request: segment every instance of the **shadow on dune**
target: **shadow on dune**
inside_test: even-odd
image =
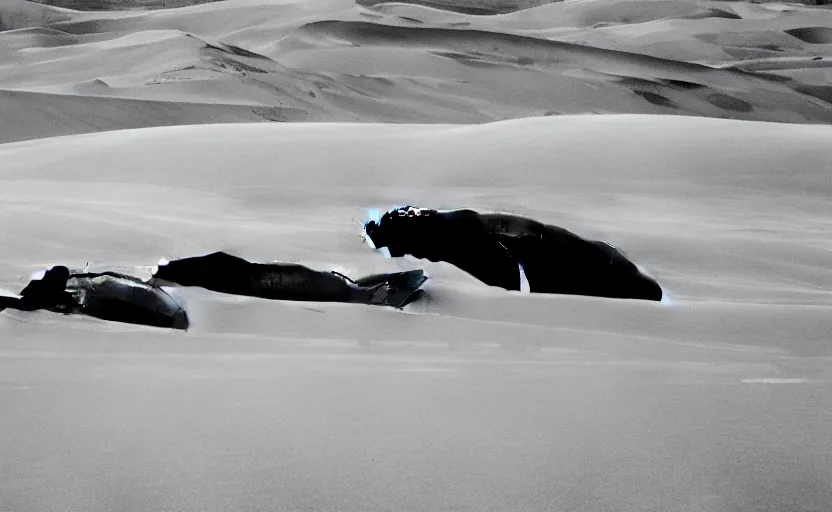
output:
[[[787,30],[784,32],[795,37],[806,43],[813,44],[827,44],[832,43],[832,27],[807,27],[801,28]]]
[[[123,0],[31,0],[31,1],[42,4],[82,11],[109,11],[132,10],[166,9],[177,8],[216,2],[222,0],[131,0],[127,1]]]
[[[356,9],[344,13],[323,12],[277,27],[267,20],[262,27],[244,15],[232,29],[220,17],[230,15],[223,9],[199,8],[193,19],[178,11],[111,16],[76,15],[45,6],[23,2],[0,12],[0,25],[16,28],[35,27],[27,33],[7,34],[0,43],[0,53],[20,59],[20,65],[0,66],[0,103],[0,142],[125,128],[224,122],[341,122],[476,123],[553,114],[664,114],[794,123],[832,123],[832,106],[823,84],[803,84],[799,75],[782,70],[825,67],[826,61],[790,55],[802,48],[801,41],[822,42],[829,39],[829,28],[807,27],[781,31],[692,35],[720,49],[720,55],[735,53],[739,57],[718,67],[645,55],[637,45],[628,52],[542,37],[551,31],[525,31],[538,26],[535,16],[591,31],[595,25],[630,25],[670,19],[738,18],[729,6],[631,0],[623,2],[552,3],[516,1],[516,8],[537,7],[524,13],[495,20],[452,15],[401,3],[378,3],[376,10]],[[464,6],[478,9],[481,3],[471,2]],[[483,8],[499,4],[482,0]]]
[[[540,115],[548,111],[576,113],[594,112],[679,114],[781,122],[832,122],[832,109],[805,94],[799,83],[787,77],[766,75],[727,67],[722,68],[585,45],[513,34],[470,29],[417,26],[398,26],[366,21],[337,21],[312,22],[296,29],[281,41],[274,59],[280,62],[283,51],[301,55],[310,50],[365,52],[368,60],[376,56],[369,49],[398,49],[399,65],[380,61],[380,69],[387,69],[403,78],[409,76],[407,60],[412,58],[415,69],[422,65],[425,55],[448,59],[459,65],[480,70],[470,72],[449,70],[444,76],[458,96],[466,96],[473,100],[488,96],[490,102],[511,104],[517,100],[508,89],[492,87],[488,84],[514,81],[519,89],[523,83],[542,81],[537,93],[523,92],[523,109],[542,102],[543,97],[558,99],[541,109]],[[319,61],[309,60],[304,69],[313,70]],[[646,102],[625,99],[634,94],[641,96]],[[310,59],[319,59],[316,52],[308,52]],[[648,88],[633,86],[629,83],[649,84]],[[552,77],[548,84],[543,78],[548,76]]]
[[[550,4],[562,3],[562,0],[520,0],[510,1],[488,0],[468,0],[464,1],[442,0],[409,0],[405,2],[392,1],[380,2],[373,0],[358,0],[357,4],[371,8],[378,8],[414,5],[463,14],[479,16],[491,16],[508,14],[531,9]],[[677,14],[679,19],[705,19],[710,18],[733,19],[743,19],[738,14],[728,9],[711,7],[701,8],[693,5],[685,12]],[[622,23],[639,23],[664,17],[667,13],[658,5],[654,4],[638,16],[624,16],[614,21]],[[587,9],[599,19],[608,18],[605,6],[599,2],[601,8]],[[616,6],[608,6],[609,11],[615,13]],[[672,6],[670,12],[676,12],[676,6]],[[591,21],[587,21],[588,24],[596,24]]]

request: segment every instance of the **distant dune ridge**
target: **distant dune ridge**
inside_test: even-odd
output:
[[[469,14],[489,15],[494,14],[502,14],[564,0],[411,0],[407,3]],[[67,8],[90,11],[99,10],[143,9],[154,9],[175,8],[224,0],[32,0],[38,3]],[[800,3],[808,5],[823,5],[832,3],[830,0],[795,0],[790,3]],[[358,0],[357,4],[369,7],[389,2],[373,0]],[[754,3],[773,3],[779,0],[754,0]]]
[[[789,4],[672,0],[572,0],[484,16],[403,3],[358,5],[352,0],[230,0],[174,9],[83,12],[18,0],[7,0],[0,14],[0,103],[8,114],[0,118],[0,141],[132,127],[225,122],[313,121],[477,123],[521,117],[572,114],[648,113],[801,123],[832,123],[832,9]]]

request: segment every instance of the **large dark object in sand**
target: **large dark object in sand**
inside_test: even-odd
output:
[[[656,281],[645,275],[616,248],[604,242],[584,239],[564,229],[525,218],[506,214],[482,214],[466,209],[442,211],[404,207],[387,212],[379,221],[370,221],[365,225],[366,235],[376,248],[386,247],[392,256],[411,255],[418,258],[451,263],[487,284],[511,290],[521,290],[521,268],[528,281],[531,292],[639,299],[661,301],[663,291]]]
[[[280,263],[255,263],[221,252],[172,261],[157,268],[151,283],[174,283],[184,286],[197,286],[218,292],[280,300],[358,303],[402,307],[412,301],[418,294],[419,288],[427,278],[421,270],[370,276],[354,281],[340,274],[313,270],[301,265]]]
[[[21,292],[21,298],[0,297],[0,309],[7,308],[29,311],[42,309],[68,314],[75,313],[84,314],[106,320],[168,328],[187,329],[188,321],[186,313],[176,301],[162,289],[130,276],[107,272],[71,274],[66,267],[58,266],[47,271],[41,279],[31,281]]]

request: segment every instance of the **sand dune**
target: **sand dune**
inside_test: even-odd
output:
[[[0,512],[193,510],[454,511],[827,512],[832,501],[832,315],[832,166],[831,10],[797,4],[667,0],[471,1],[443,0],[368,5],[350,0],[229,0],[174,9],[83,12],[14,0],[0,2],[0,294],[19,291],[33,273],[55,264],[148,277],[155,261],[225,251],[255,261],[279,260],[355,275],[423,268],[430,277],[423,297],[402,311],[351,304],[271,301],[188,288],[169,289],[190,316],[190,330],[178,332],[47,312],[0,311]],[[665,303],[518,293],[488,286],[453,266],[408,258],[387,260],[367,246],[361,228],[369,209],[407,205],[512,212],[614,244],[664,287]]]
[[[177,125],[182,123],[199,124],[230,122],[251,122],[266,121],[271,114],[276,117],[279,113],[278,109],[269,110],[233,105],[214,104],[210,105],[183,102],[113,99],[97,96],[46,94],[16,91],[0,91],[0,108],[4,114],[0,118],[0,133],[6,142],[68,134],[86,133],[135,127]],[[17,119],[32,119],[27,123],[19,123]]]
[[[443,88],[472,99],[485,97],[490,100],[483,108],[497,109],[499,105],[540,108],[539,114],[597,112],[643,112],[693,114],[767,120],[832,120],[829,106],[815,99],[796,94],[790,87],[773,80],[746,74],[732,74],[703,66],[627,53],[510,35],[468,30],[385,26],[366,22],[321,22],[301,28],[283,41],[273,58],[303,71],[322,70],[341,74],[354,73],[401,77],[415,75],[442,81]],[[368,46],[378,46],[391,53],[391,59],[371,53],[374,58],[367,60]],[[503,87],[483,90],[483,84],[494,85],[499,82]],[[440,65],[443,59],[453,65]],[[423,45],[439,49],[425,50]],[[391,48],[408,50],[394,52]]]
[[[832,27],[804,27],[788,30],[787,33],[807,43],[814,44],[828,44],[832,43]]]
[[[174,194],[148,198],[141,187],[161,187],[210,199],[236,202],[247,220],[261,214],[282,219],[300,205],[325,217],[334,230],[319,240],[339,240],[326,254],[362,252],[362,238],[349,227],[369,206],[407,202],[435,207],[462,206],[522,209],[529,215],[622,246],[632,258],[657,273],[675,297],[697,300],[788,301],[829,304],[829,258],[825,238],[827,217],[825,198],[830,196],[828,126],[790,126],[786,131],[776,124],[735,124],[717,120],[635,117],[578,116],[518,121],[474,127],[313,125],[176,127],[3,146],[5,198],[25,204],[27,197],[40,204],[37,189],[53,195],[50,183],[72,175],[72,201],[53,214],[38,210],[64,227],[46,238],[78,255],[91,253],[91,247],[73,247],[72,217],[61,220],[72,204],[79,208],[103,192],[99,185],[84,193],[85,184],[130,185],[123,194],[125,225],[148,215],[169,221],[165,237],[146,254],[131,253],[137,263],[152,264],[165,246],[177,258],[193,252],[225,249],[212,234],[209,243],[193,247],[194,236],[178,231],[200,229],[178,211],[190,202],[185,194],[168,206]],[[297,234],[286,233],[247,257],[261,261],[279,252],[294,260],[317,251],[289,249]],[[95,253],[112,245],[99,229],[94,230]],[[4,259],[19,253],[24,240],[8,239]],[[702,279],[692,271],[707,262],[716,280]],[[258,242],[239,233],[232,238],[255,248]],[[75,146],[110,148],[92,152],[76,152]],[[230,213],[229,206],[217,207],[217,220]],[[479,190],[479,194],[459,196],[455,189]],[[375,261],[376,254],[366,253],[360,261]],[[521,199],[526,190],[539,190],[531,198]],[[320,196],[312,203],[305,197],[312,191]],[[645,140],[658,149],[644,153]],[[349,269],[357,276],[373,269]],[[339,265],[338,257],[320,263]],[[343,214],[323,213],[341,207]],[[206,218],[205,230],[216,230]],[[763,204],[778,205],[770,213]],[[93,209],[85,222],[95,221]],[[28,276],[23,269],[10,275]],[[59,244],[53,237],[69,237]],[[244,152],[226,150],[245,146]]]
[[[159,11],[77,12],[16,0],[4,16],[0,34],[0,89],[206,105],[206,111],[216,111],[215,104],[253,105],[282,112],[265,118],[284,121],[331,121],[472,123],[522,117],[584,113],[650,113],[803,123],[829,123],[832,119],[824,54],[831,11],[820,8],[727,2],[579,1],[555,3],[495,16],[477,16],[394,2],[369,8],[344,0],[317,0],[313,2],[276,2],[269,0],[234,0]],[[140,126],[167,125],[148,116]],[[79,129],[60,133],[78,133],[88,122],[77,117]],[[33,122],[19,117],[7,122],[17,125]],[[227,122],[240,122],[240,116],[230,116]],[[39,133],[35,126],[19,131]],[[0,134],[0,140],[18,140]]]
[[[5,1],[0,12],[0,30],[4,31],[9,30],[39,26],[71,19],[75,12],[67,9],[42,5],[37,3],[15,0]]]
[[[184,334],[50,313],[0,312],[0,395],[8,431],[0,444],[4,460],[29,460],[4,467],[0,508],[25,511],[61,508],[144,510],[149,495],[155,507],[254,510],[314,507],[323,510],[383,510],[402,507],[418,492],[421,501],[409,508],[479,510],[488,504],[547,511],[553,501],[568,509],[663,511],[719,508],[743,512],[768,508],[823,511],[828,500],[832,450],[828,442],[832,289],[829,194],[830,128],[670,116],[564,116],[471,126],[355,124],[238,124],[125,130],[0,145],[1,289],[18,290],[32,271],[56,263],[142,273],[161,256],[172,258],[225,249],[255,260],[279,259],[356,274],[424,266],[432,277],[423,299],[402,312],[355,305],[266,301],[185,288],[172,291],[188,310],[192,328]],[[416,260],[385,260],[365,246],[357,221],[367,208],[406,203],[515,211],[617,244],[661,282],[674,300],[672,304],[525,294],[490,288],[453,267]]]

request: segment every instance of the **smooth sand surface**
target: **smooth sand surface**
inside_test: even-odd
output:
[[[362,6],[348,0],[230,0],[178,9],[80,12],[17,0],[0,0],[0,292],[15,294],[35,272],[55,264],[148,276],[155,262],[223,250],[254,261],[286,261],[354,276],[419,267],[431,275],[421,299],[401,311],[360,305],[271,301],[182,288],[169,289],[190,313],[191,329],[178,332],[42,312],[0,311],[0,512],[322,511],[829,512],[832,508],[832,116],[832,10],[793,4],[667,0],[572,0],[519,10],[487,1],[455,3],[460,12],[489,7],[500,15],[481,16],[401,3]],[[366,245],[360,229],[370,210],[408,204],[437,208],[471,208],[525,215],[618,246],[666,289],[663,303],[519,293],[488,287],[453,266],[408,258],[387,260]]]
[[[832,498],[832,414],[832,247],[829,243],[831,128],[667,116],[565,116],[470,126],[436,125],[248,124],[153,128],[47,139],[0,145],[1,289],[18,290],[31,272],[55,263],[145,274],[156,259],[188,256],[223,249],[251,259],[293,261],[352,274],[423,266],[431,274],[425,297],[402,311],[355,305],[267,301],[183,288],[173,292],[187,307],[194,327],[182,333],[47,313],[0,312],[0,404],[3,420],[0,510],[465,510],[824,511]],[[617,244],[663,284],[672,299],[666,303],[523,294],[487,287],[452,266],[410,259],[387,261],[364,245],[358,221],[368,208],[407,203],[433,207],[464,206],[521,213]]]
[[[832,123],[832,91],[829,87],[832,9],[814,6],[678,0],[576,0],[554,3],[494,16],[479,16],[396,2],[363,7],[349,0],[231,0],[167,10],[80,12],[17,0],[5,0],[0,20],[0,84],[6,111],[0,120],[0,143],[42,136],[172,124],[171,119],[181,115],[181,124],[252,121],[327,122],[479,123],[513,118],[578,114],[663,114],[798,123]],[[124,109],[122,118],[88,119],[79,109],[79,97],[111,99],[102,109]],[[171,109],[148,107],[139,115],[129,99],[182,104]],[[41,96],[7,95],[9,91],[49,94],[49,115],[25,115],[43,108]]]

